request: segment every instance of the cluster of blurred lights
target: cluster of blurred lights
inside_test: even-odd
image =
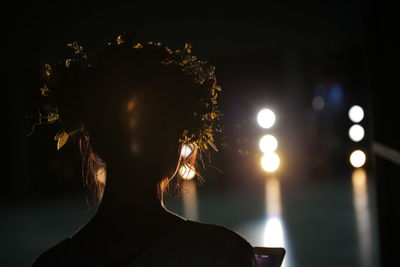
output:
[[[364,111],[360,106],[356,105],[353,105],[349,110],[348,115],[351,121],[354,123],[350,128],[348,132],[349,136],[350,139],[355,142],[359,142],[364,138],[365,132],[363,127],[359,124],[358,123],[362,121],[364,117]],[[366,156],[364,152],[362,150],[356,149],[358,150],[353,151],[350,156],[350,162],[353,167],[357,168],[361,167],[365,164],[366,160]]]
[[[263,154],[261,161],[261,166],[264,171],[271,173],[275,172],[279,168],[280,164],[280,159],[277,153],[275,152],[278,146],[278,142],[276,138],[272,135],[269,134],[262,137],[259,142],[259,147]],[[260,126],[265,129],[271,128],[275,123],[276,118],[274,112],[269,109],[262,109],[257,116],[257,121]]]
[[[183,164],[178,171],[181,178],[185,180],[189,180],[193,179],[196,175],[196,171],[194,167],[188,164]],[[181,148],[180,157],[185,159],[192,155],[194,149],[192,144],[183,144]]]

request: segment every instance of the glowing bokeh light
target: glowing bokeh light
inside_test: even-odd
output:
[[[314,97],[312,101],[312,105],[315,110],[321,110],[325,107],[325,103],[324,99],[320,96],[315,96],[317,97]]]
[[[278,142],[276,138],[272,135],[266,135],[262,137],[259,142],[259,147],[262,152],[267,153],[274,152],[277,148],[278,146]]]
[[[363,127],[361,125],[357,124],[351,126],[348,133],[351,140],[355,142],[357,142],[361,141],[364,137],[365,132]]]
[[[179,170],[179,173],[182,178],[186,180],[189,180],[194,178],[196,174],[196,172],[194,168],[192,166],[185,164],[186,165],[182,165]]]
[[[105,184],[106,182],[106,170],[103,168],[99,168],[97,171],[95,176],[98,182],[102,184]]]
[[[350,162],[353,167],[357,168],[361,167],[365,164],[366,160],[366,156],[364,152],[360,150],[356,150],[352,152],[350,156]]]
[[[278,155],[274,152],[270,153],[267,153],[262,156],[261,161],[261,168],[267,172],[271,173],[275,171],[279,168],[280,164],[280,159]]]
[[[364,111],[360,106],[356,105],[353,105],[349,110],[348,115],[351,121],[355,123],[357,123],[361,121],[364,117]]]
[[[274,125],[276,118],[274,112],[269,109],[263,109],[258,113],[257,117],[257,121],[262,128],[270,128]]]
[[[181,150],[180,156],[184,158],[185,158],[192,154],[193,150],[193,145],[189,144],[183,144]]]
[[[264,233],[264,242],[263,242],[265,247],[285,247],[284,237],[284,233],[282,223],[279,217],[272,217],[267,220],[267,221]]]

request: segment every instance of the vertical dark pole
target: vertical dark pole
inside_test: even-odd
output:
[[[391,266],[398,261],[400,244],[400,221],[399,217],[400,209],[400,167],[399,163],[400,147],[400,79],[400,44],[398,40],[400,33],[397,21],[400,15],[394,4],[387,1],[369,0],[365,14],[366,30],[366,41],[368,56],[367,60],[369,87],[369,101],[371,106],[373,141],[373,156],[377,198],[380,250],[381,267]]]

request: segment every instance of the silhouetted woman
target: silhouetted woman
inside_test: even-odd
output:
[[[213,67],[191,55],[191,46],[187,44],[183,49],[173,51],[159,43],[134,43],[119,36],[115,42],[109,43],[95,59],[88,60],[86,54],[77,43],[69,44],[75,51],[75,57],[52,65],[46,65],[44,72],[45,85],[41,88],[43,97],[48,103],[43,105],[41,119],[35,126],[46,123],[58,123],[61,131],[55,136],[59,150],[68,140],[74,140],[81,149],[87,183],[95,187],[101,201],[97,211],[91,220],[74,234],[42,253],[35,261],[34,267],[52,266],[175,266],[253,266],[254,259],[251,245],[238,234],[222,226],[200,223],[185,219],[167,210],[163,205],[162,196],[167,187],[179,186],[178,168],[185,165],[194,167],[202,152],[214,146],[213,137],[219,113],[216,103],[220,89],[216,82]],[[185,144],[192,149],[191,154],[183,159],[179,152]]]

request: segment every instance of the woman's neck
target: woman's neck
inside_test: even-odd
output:
[[[150,182],[149,177],[141,176],[137,174],[135,176],[119,171],[113,172],[112,169],[108,169],[108,176],[103,197],[95,215],[89,222],[74,235],[73,242],[84,252],[106,263],[119,263],[123,259],[128,259],[137,254],[160,238],[169,231],[180,225],[185,219],[170,212],[163,207],[162,202],[157,196],[157,188],[155,184]]]
[[[155,218],[164,217],[167,211],[163,205],[162,198],[159,197],[156,183],[158,174],[149,170],[146,175],[145,173],[138,171],[134,172],[132,168],[128,170],[115,165],[111,166],[107,164],[107,174],[106,183],[102,199],[96,214],[96,218],[100,218],[110,220],[118,220],[133,221],[139,223],[140,221],[151,220]]]

